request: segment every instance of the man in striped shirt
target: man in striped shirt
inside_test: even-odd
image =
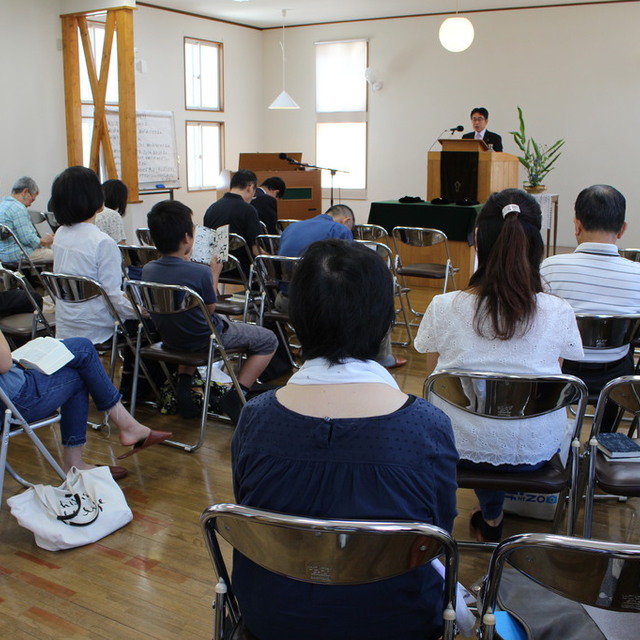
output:
[[[544,281],[548,284],[550,292],[567,300],[576,313],[614,315],[635,314],[640,313],[640,263],[633,262],[620,256],[616,244],[626,230],[625,213],[626,202],[624,196],[616,189],[608,185],[594,185],[585,189],[579,194],[575,204],[575,232],[578,245],[574,253],[553,256],[543,261],[540,271]],[[608,349],[585,349],[583,361],[564,361],[563,372],[582,378],[592,393],[599,392],[607,382],[621,375],[630,375],[634,372],[633,349],[627,345],[618,348]],[[614,414],[604,421],[609,424],[614,419]]]

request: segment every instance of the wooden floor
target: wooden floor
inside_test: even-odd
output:
[[[213,595],[214,576],[199,528],[199,515],[206,506],[218,502],[233,501],[229,451],[233,429],[219,422],[210,422],[206,443],[197,453],[189,454],[170,447],[156,446],[126,460],[129,476],[120,482],[135,516],[131,524],[94,545],[54,554],[37,548],[31,533],[19,527],[7,508],[6,499],[21,489],[7,474],[0,514],[0,637],[17,639],[106,638],[114,640],[211,638],[211,602]],[[640,500],[632,499],[625,503],[607,502],[596,505],[594,537],[640,544],[640,529],[636,523],[640,510]],[[31,479],[56,484],[56,477],[21,436],[11,442],[9,459],[16,469]],[[404,391],[421,395],[425,359],[411,348],[395,348],[396,354],[409,358],[409,365],[393,372]],[[89,432],[86,460],[111,465],[122,450],[114,433]],[[172,430],[183,437],[195,436],[196,424],[142,409],[139,415],[149,426]],[[463,552],[460,569],[460,581],[468,586],[483,575],[488,556]],[[469,513],[476,503],[472,492],[460,490],[454,536],[467,539]],[[508,515],[504,535],[530,531],[548,531],[548,523]],[[59,450],[59,442],[53,430],[46,427],[38,432],[51,450]],[[424,308],[434,292],[421,291],[415,300],[417,308]]]

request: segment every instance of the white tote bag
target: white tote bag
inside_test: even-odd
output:
[[[74,467],[68,472],[65,482],[59,487],[44,485],[37,485],[20,494],[7,499],[11,512],[21,525],[34,533],[36,545],[44,549],[53,551],[73,548],[95,542],[132,521],[133,515],[119,486],[112,477],[108,466],[101,466],[88,470],[79,470]]]

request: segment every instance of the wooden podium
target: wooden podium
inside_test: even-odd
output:
[[[322,213],[321,171],[313,169],[307,170],[280,158],[278,153],[241,153],[239,157],[238,169],[249,169],[255,172],[258,179],[258,185],[269,177],[278,176],[283,179],[287,187],[284,197],[278,201],[278,219],[307,219]],[[302,158],[302,153],[287,153],[286,155],[300,162]],[[219,191],[228,191],[229,182],[219,187]]]
[[[519,161],[517,156],[502,152],[490,152],[483,140],[469,139],[439,139],[443,151],[468,152],[478,152],[478,171],[477,200],[484,203],[491,193],[505,189],[518,187],[518,175]],[[427,200],[430,201],[436,198],[442,197],[441,174],[441,152],[429,152],[427,167]]]

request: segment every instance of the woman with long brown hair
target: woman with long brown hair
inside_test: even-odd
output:
[[[540,207],[533,197],[518,189],[508,189],[491,195],[479,215],[476,227],[477,270],[471,278],[467,289],[436,296],[424,315],[414,345],[419,352],[427,353],[427,370],[457,369],[519,374],[561,374],[561,359],[579,359],[582,355],[581,341],[572,309],[564,300],[543,292],[539,268],[543,253]],[[532,471],[544,465],[559,449],[566,430],[566,415],[556,412],[534,419],[541,422],[538,429],[529,420],[525,429],[518,420],[510,420],[508,426],[490,419],[471,415],[437,398],[432,402],[450,416],[462,466],[509,471]],[[504,492],[476,491],[481,507],[472,516],[471,523],[479,540],[497,541],[501,538]]]

